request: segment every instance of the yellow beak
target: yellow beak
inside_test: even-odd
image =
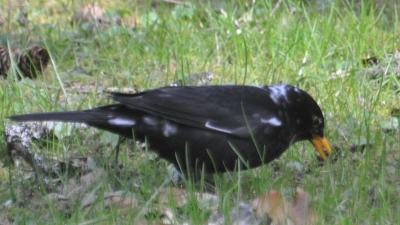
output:
[[[324,148],[328,154],[328,155],[331,154],[331,148],[329,143],[327,139],[323,137],[321,137],[317,135],[313,135],[313,137],[312,142],[316,150],[319,154],[322,159],[325,160],[327,159],[327,155],[326,157],[325,152],[323,149]]]

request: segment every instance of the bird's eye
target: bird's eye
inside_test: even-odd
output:
[[[315,128],[319,126],[322,122],[323,121],[319,118],[315,116],[314,116],[312,120],[312,126]]]

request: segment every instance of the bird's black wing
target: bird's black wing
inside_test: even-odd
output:
[[[205,87],[173,87],[163,88],[135,94],[110,93],[115,100],[130,108],[140,110],[148,113],[154,115],[186,125],[204,129],[210,129],[246,138],[250,137],[249,129],[254,130],[266,125],[270,119],[277,118],[279,105],[275,104],[271,98],[268,89],[248,86],[207,86]]]

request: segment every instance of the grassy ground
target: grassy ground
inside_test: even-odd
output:
[[[361,3],[356,11],[333,4],[322,8],[302,5],[300,1],[284,2],[278,7],[266,1],[239,3],[220,2],[194,5],[188,7],[166,4],[135,3],[99,1],[99,5],[122,17],[122,24],[92,33],[84,26],[71,27],[69,20],[74,13],[86,4],[82,1],[32,1],[19,4],[2,1],[0,11],[5,19],[0,32],[0,44],[23,47],[37,43],[46,47],[51,54],[51,64],[44,74],[36,80],[16,81],[10,77],[0,82],[0,117],[8,124],[7,116],[29,112],[88,108],[111,102],[100,92],[109,87],[136,87],[142,90],[159,87],[188,75],[208,70],[215,74],[213,84],[232,84],[267,85],[282,82],[296,85],[310,93],[316,100],[325,114],[327,138],[335,148],[335,155],[323,166],[319,166],[312,145],[304,142],[292,146],[274,165],[236,174],[214,177],[220,202],[219,210],[226,213],[240,201],[249,201],[271,189],[291,194],[298,185],[313,196],[313,204],[323,224],[398,224],[400,220],[400,128],[383,129],[381,123],[392,118],[391,111],[400,108],[400,82],[393,70],[393,60],[384,65],[389,73],[374,80],[370,79],[367,68],[362,64],[362,59],[371,56],[384,58],[398,48],[400,27],[398,20],[388,20],[397,16],[396,6],[378,10]],[[121,178],[111,171],[105,180],[95,190],[100,193],[109,190],[128,190],[144,203],[151,205],[151,196],[165,181],[167,164],[151,155],[134,152],[130,143],[124,145],[121,158],[125,168],[135,171],[135,176]],[[136,209],[124,214],[103,208],[85,215],[77,206],[69,216],[61,215],[50,207],[50,215],[43,219],[39,211],[14,205],[8,211],[8,218],[17,223],[74,223],[116,222],[129,224],[142,218]],[[77,130],[72,136],[57,141],[53,139],[46,145],[47,153],[64,156],[92,154],[99,139],[110,149],[112,145],[105,141],[107,134],[98,134],[90,130],[89,135]],[[0,204],[12,198],[19,189],[16,169],[5,162],[6,142],[0,140],[4,168],[0,169]],[[212,211],[189,206],[180,220],[203,225]],[[17,21],[22,10],[28,12],[28,22],[20,25]],[[91,91],[83,93],[70,87],[79,84],[79,89]],[[135,26],[133,16],[141,19]]]

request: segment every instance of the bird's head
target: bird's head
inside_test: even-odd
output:
[[[292,128],[294,137],[290,143],[294,143],[300,141],[307,140],[311,142],[314,146],[320,157],[326,160],[327,154],[331,154],[331,148],[329,143],[324,136],[324,117],[320,108],[314,99],[307,93],[295,87],[289,86],[290,88],[287,92],[287,99],[291,99],[294,104],[290,104],[290,110],[288,121],[289,119]]]

